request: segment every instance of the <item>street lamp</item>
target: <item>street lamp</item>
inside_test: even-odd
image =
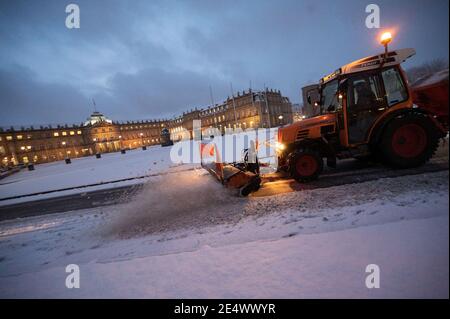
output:
[[[143,138],[144,134],[142,133],[140,133],[141,140],[141,144],[142,150],[146,150],[146,145],[144,145],[144,141]]]
[[[119,139],[119,143],[120,149],[122,152],[123,147],[122,142],[122,136],[120,135],[118,137]]]

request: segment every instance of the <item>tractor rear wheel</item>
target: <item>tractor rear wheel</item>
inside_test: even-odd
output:
[[[289,163],[289,167],[290,173],[293,178],[299,182],[308,182],[317,179],[323,169],[323,160],[319,153],[313,150],[309,149],[302,149],[295,152],[290,156]]]
[[[434,154],[438,146],[439,140],[435,126],[428,118],[418,115],[408,115],[402,118],[396,118],[388,125],[384,132],[381,140],[378,149],[381,154],[382,161],[387,164],[399,168],[410,168],[419,166],[427,162]]]

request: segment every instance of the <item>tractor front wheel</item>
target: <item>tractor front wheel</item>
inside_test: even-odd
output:
[[[289,167],[290,173],[293,178],[299,182],[308,182],[317,179],[323,169],[323,160],[319,153],[310,149],[303,149],[295,152],[290,156],[289,163]]]

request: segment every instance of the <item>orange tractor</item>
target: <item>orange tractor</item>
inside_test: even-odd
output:
[[[323,159],[327,160],[327,166],[336,167],[337,159],[354,158],[365,160],[370,159],[398,168],[410,168],[424,164],[432,157],[438,147],[439,139],[445,137],[448,131],[448,70],[447,78],[437,83],[428,80],[411,89],[405,73],[400,64],[415,54],[415,49],[402,49],[389,52],[387,46],[392,37],[387,33],[381,38],[385,48],[385,53],[360,59],[344,66],[321,79],[317,88],[308,91],[308,103],[321,111],[319,115],[278,128],[278,139],[276,143],[277,167],[278,171],[284,171],[299,182],[306,182],[317,179],[323,169]],[[251,163],[247,161],[222,165],[218,159],[213,167],[202,165],[227,186],[240,189],[240,194],[245,196],[259,189],[261,181],[258,159]],[[249,150],[245,150],[249,154],[253,154]]]
[[[448,78],[446,83],[447,93],[441,108],[446,115],[438,117],[423,103],[414,103],[415,94],[409,85],[405,74],[400,64],[415,54],[415,49],[403,49],[389,52],[386,47],[391,38],[385,35],[382,41],[386,49],[384,54],[367,57],[348,64],[321,79],[316,93],[317,101],[307,101],[320,108],[320,115],[279,128],[277,146],[278,168],[287,172],[298,181],[305,182],[317,179],[323,168],[323,159],[327,158],[327,166],[335,167],[337,159],[353,158],[378,160],[388,165],[399,168],[408,168],[422,165],[432,157],[438,146],[439,139],[447,135],[448,119]],[[420,96],[432,95],[434,91],[424,90]],[[438,119],[447,120],[447,125]]]

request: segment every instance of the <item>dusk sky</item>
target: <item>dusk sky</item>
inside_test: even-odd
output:
[[[405,68],[438,58],[448,60],[449,34],[449,0],[397,1],[303,1],[299,0],[193,1],[18,1],[0,0],[0,126],[58,123],[80,123],[93,111],[92,98],[96,101],[97,109],[113,120],[134,120],[172,117],[194,107],[202,108],[211,103],[209,85],[216,103],[229,97],[231,81],[235,92],[249,89],[251,80],[253,89],[271,88],[278,89],[294,103],[300,102],[300,90],[303,85],[317,82],[322,76],[353,60],[383,51],[376,39],[383,29],[392,29],[395,36],[391,48],[414,47],[418,54],[405,64]],[[381,29],[369,29],[365,27],[366,6],[371,3],[379,4],[381,11]],[[81,13],[81,28],[67,29],[65,7],[70,3],[78,3]]]

